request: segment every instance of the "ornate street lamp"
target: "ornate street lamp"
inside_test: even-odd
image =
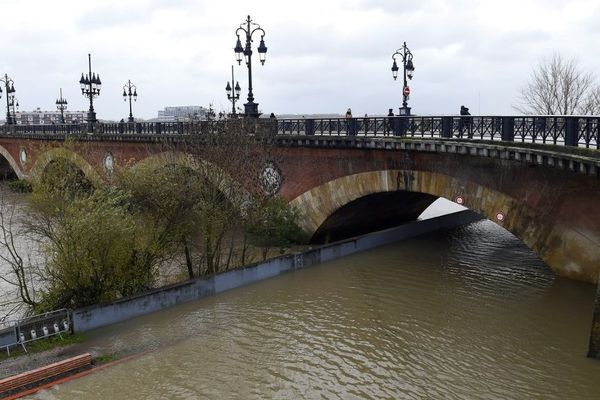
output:
[[[132,99],[133,97],[133,101],[137,101],[137,89],[135,85],[129,80],[128,81],[124,86],[123,89],[123,98],[126,102],[128,97],[129,101],[129,115],[128,120],[129,124],[134,122],[134,118],[132,112]]]
[[[12,116],[13,122],[14,124],[18,124],[17,115],[17,111],[19,111],[19,103],[17,98],[13,97],[10,104],[12,108]]]
[[[67,109],[67,104],[68,104],[67,100],[62,97],[62,88],[60,88],[60,96],[56,101],[55,103],[58,111],[60,111],[61,117],[61,123],[65,125],[64,111],[68,110]]]
[[[241,86],[240,88],[239,82],[235,82],[234,73],[234,69],[232,65],[231,69],[232,77],[231,83],[227,81],[226,89],[227,97],[232,103],[232,117],[236,117],[236,109],[235,105],[236,101],[240,98]]]
[[[88,132],[93,132],[93,124],[97,121],[93,106],[93,98],[100,95],[101,85],[101,81],[99,75],[100,74],[92,73],[91,66],[91,54],[88,54],[89,73],[84,75],[82,72],[81,78],[79,82],[81,87],[82,95],[89,98],[90,105],[89,110],[87,116]]]
[[[393,64],[391,70],[395,81],[397,78],[399,68],[396,61],[396,56],[400,56],[402,60],[403,66],[403,99],[402,108],[400,108],[400,115],[409,116],[411,110],[407,103],[410,93],[410,89],[407,83],[407,76],[411,81],[414,73],[413,55],[404,42],[402,47],[395,52],[392,56],[393,60]]]
[[[11,117],[11,106],[14,111],[15,101],[15,94],[14,81],[5,74],[4,78],[0,78],[0,82],[4,84],[3,85],[5,89],[6,95],[6,124],[9,125],[16,123],[16,118]],[[2,94],[2,88],[0,85],[0,98]],[[18,100],[17,102],[17,108],[18,106]]]
[[[19,107],[19,103],[17,98],[13,96],[12,97],[10,102],[10,106],[12,110],[12,115],[13,123],[16,124],[17,124],[16,112],[18,111]]]
[[[261,33],[261,38],[260,43],[257,49],[261,64],[264,65],[267,49],[264,42],[265,31],[260,26],[252,21],[250,16],[248,16],[246,21],[236,30],[237,40],[236,45],[234,49],[238,63],[241,64],[243,55],[248,69],[248,103],[244,104],[246,117],[257,117],[261,114],[258,111],[258,103],[255,103],[252,88],[252,64],[251,66],[252,50],[251,46],[252,40],[252,35],[258,31]],[[240,38],[240,33],[245,33],[246,38],[245,47],[243,47]]]

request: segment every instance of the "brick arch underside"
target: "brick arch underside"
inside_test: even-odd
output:
[[[82,156],[76,152],[63,147],[58,147],[46,151],[40,155],[38,157],[29,174],[29,178],[35,180],[41,179],[48,165],[54,161],[62,159],[68,161],[80,170],[83,174],[94,186],[99,187],[104,183],[104,180],[94,167]]]
[[[3,157],[0,157],[0,178],[7,178],[13,175],[20,179],[24,179],[26,176],[22,171],[18,164],[7,149],[0,145],[0,155]]]
[[[169,165],[176,165],[184,167],[197,172],[202,172],[210,183],[218,190],[222,193],[232,206],[242,208],[242,209],[252,202],[252,195],[238,182],[234,179],[223,169],[217,165],[204,160],[200,160],[190,153],[175,151],[166,151],[150,155],[133,165],[133,169],[143,168],[156,169],[165,167]]]
[[[404,191],[390,191],[369,194],[358,198],[342,206],[327,217],[311,237],[311,244],[322,244],[345,239],[376,231],[387,229],[413,221],[438,198],[430,194]]]
[[[536,253],[557,275],[593,283],[597,280],[600,263],[600,254],[597,240],[600,236],[600,228],[591,235],[586,235],[542,216],[533,209],[504,194],[486,187],[451,176],[427,171],[399,170],[384,170],[356,174],[338,178],[313,188],[293,199],[290,203],[300,211],[302,228],[311,235],[321,240],[327,235],[323,226],[328,223],[332,226],[330,217],[335,215],[336,211],[362,198],[368,198],[375,194],[413,192],[413,198],[409,195],[402,198],[413,204],[400,202],[397,206],[413,208],[413,215],[429,201],[438,197],[454,199],[459,195],[463,196],[465,206],[500,225],[511,232]],[[496,216],[500,212],[506,217],[502,222],[498,222]],[[354,220],[360,220],[360,215],[353,215]],[[390,208],[382,207],[380,211],[385,212]],[[401,199],[391,196],[392,200]]]

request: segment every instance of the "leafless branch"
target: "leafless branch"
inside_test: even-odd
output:
[[[521,89],[518,104],[514,105],[514,109],[524,114],[545,115],[560,115],[589,114],[597,111],[600,106],[597,96],[594,96],[594,84],[595,78],[593,74],[582,71],[576,58],[566,59],[556,52],[551,57],[544,59],[533,69],[530,81]]]

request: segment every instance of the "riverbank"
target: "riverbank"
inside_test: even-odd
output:
[[[149,293],[109,303],[74,311],[74,329],[78,332],[87,331],[148,314],[172,306],[189,302],[203,297],[279,275],[279,274],[333,260],[380,246],[421,235],[441,229],[446,229],[479,220],[481,217],[469,211],[459,212],[412,223],[328,245],[320,246],[295,255],[284,256],[235,271],[231,271],[207,278],[199,279],[156,290]],[[95,339],[91,342],[87,341],[43,352],[7,360],[0,363],[0,377],[4,377],[52,363],[85,352],[91,353],[94,358],[102,358],[117,359],[153,349],[156,345],[125,346],[121,347],[96,337],[92,331],[89,336]],[[192,290],[202,286],[205,290]]]
[[[600,364],[585,357],[594,292],[593,285],[558,278],[522,243],[493,222],[485,220],[453,229],[438,231],[304,269],[86,333],[88,346],[113,355],[138,349],[147,353],[37,394],[30,399],[93,400],[143,398],[149,400],[171,398],[359,398],[457,399],[489,397],[507,399],[539,398],[550,399],[598,399]]]

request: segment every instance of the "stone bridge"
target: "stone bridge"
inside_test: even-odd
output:
[[[559,276],[596,283],[600,269],[600,165],[599,151],[568,146],[569,121],[565,119],[561,129],[554,118],[554,137],[551,131],[538,132],[540,140],[536,141],[535,129],[541,126],[539,121],[533,121],[533,133],[527,141],[514,142],[519,122],[509,121],[513,134],[510,142],[504,119],[464,123],[462,118],[439,119],[437,126],[433,118],[396,119],[391,122],[389,118],[346,120],[279,120],[273,161],[265,166],[277,185],[278,193],[300,210],[302,227],[311,234],[313,243],[332,241],[393,226],[413,220],[440,196],[468,207],[512,232],[536,253]],[[80,136],[52,127],[13,127],[0,131],[0,173],[6,176],[13,174],[22,179],[35,179],[53,159],[64,158],[75,164],[91,181],[99,184],[108,179],[113,165],[133,165],[149,158],[159,159],[165,152],[165,142],[170,142],[174,157],[184,162],[186,149],[177,147],[182,135],[190,134],[188,125],[170,125],[137,127],[114,124],[98,127],[100,131]],[[596,147],[598,123],[596,118],[592,129],[582,128],[577,120],[576,133],[592,132],[585,143]],[[60,146],[68,136],[85,142],[85,151],[69,150],[69,146]],[[538,144],[542,137],[556,143],[551,145]],[[544,121],[545,129],[553,123]]]
[[[600,118],[562,117],[396,117],[390,118],[270,120],[266,123],[276,142],[272,160],[266,164],[262,173],[281,196],[299,209],[302,225],[316,243],[330,241],[385,228],[413,220],[439,196],[468,207],[512,232],[536,253],[558,276],[597,283],[600,264]],[[195,134],[194,124],[97,124],[91,134],[78,125],[44,126],[0,126],[0,175],[36,180],[52,160],[65,159],[73,163],[93,182],[100,184],[108,180],[115,165],[135,165],[151,159],[186,163],[185,147],[180,145],[182,137]],[[600,358],[600,285],[598,285],[588,356]],[[67,138],[86,143],[84,152],[76,146],[63,146]],[[169,143],[169,157],[165,157],[165,143]]]

